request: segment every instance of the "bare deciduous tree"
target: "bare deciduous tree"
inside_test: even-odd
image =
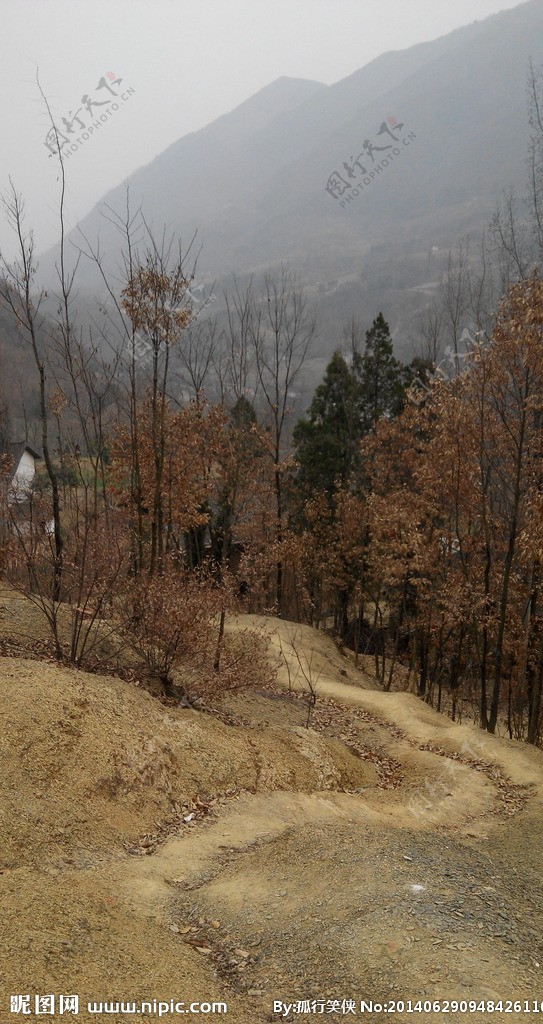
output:
[[[264,291],[252,318],[251,331],[254,348],[257,374],[267,415],[268,427],[267,449],[273,463],[275,504],[276,542],[280,546],[284,535],[285,506],[283,480],[287,450],[286,437],[293,387],[299,375],[316,332],[316,323],[308,308],[307,300],[296,276],[283,265],[277,278],[268,275],[265,280]],[[283,583],[283,565],[280,557],[276,566],[275,596],[279,615],[282,609]]]

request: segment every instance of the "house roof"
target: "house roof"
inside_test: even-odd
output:
[[[25,451],[28,451],[35,460],[42,460],[42,455],[24,441],[20,442],[14,442],[7,445],[7,453],[11,455],[16,466],[19,464],[21,458]]]

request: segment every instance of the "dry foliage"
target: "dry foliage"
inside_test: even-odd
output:
[[[166,691],[176,690],[188,697],[216,695],[254,686],[265,686],[275,678],[275,669],[267,654],[268,639],[257,630],[247,629],[230,633],[223,628],[227,606],[233,607],[232,586],[229,580],[219,583],[204,572],[170,567],[163,576],[142,576],[126,584],[120,602],[123,609],[128,610],[126,633],[132,649],[143,659],[150,674],[161,681]]]

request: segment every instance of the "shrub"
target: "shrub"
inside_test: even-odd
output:
[[[268,641],[263,633],[253,629],[243,629],[233,632],[224,630],[225,611],[235,607],[229,582],[220,583],[203,572],[172,567],[166,574],[132,580],[126,585],[122,601],[122,608],[128,640],[132,648],[144,661],[151,675],[159,679],[166,690],[173,686],[188,697],[217,695],[249,687],[267,685],[275,676],[276,670],[268,656]]]

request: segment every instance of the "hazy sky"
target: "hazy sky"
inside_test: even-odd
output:
[[[102,195],[187,132],[199,129],[281,75],[314,79],[331,84],[385,52],[435,38],[465,24],[519,4],[508,0],[339,0],[0,0],[0,76],[3,107],[0,190],[4,192],[10,176],[26,200],[29,224],[34,228],[38,251],[57,241],[58,166],[44,144],[49,123],[36,83],[36,70],[59,127],[79,111],[85,125],[92,119],[82,106],[82,97],[88,95],[91,102],[118,102],[119,107],[66,163],[68,183],[68,227],[73,226]],[[11,251],[11,240],[3,219],[0,223],[0,248]],[[96,90],[102,77],[113,90],[128,98],[114,100],[106,86]],[[112,85],[107,72],[123,80],[120,86]],[[94,106],[90,113],[99,115],[105,108]]]

